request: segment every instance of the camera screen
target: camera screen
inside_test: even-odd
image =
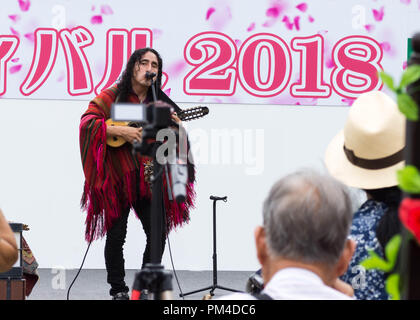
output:
[[[111,117],[113,121],[126,121],[143,122],[147,122],[146,111],[146,106],[141,104],[121,103],[117,103],[112,105],[111,110]]]

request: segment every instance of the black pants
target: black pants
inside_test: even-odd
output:
[[[128,292],[129,290],[125,282],[125,271],[123,251],[123,246],[125,242],[127,227],[127,222],[130,208],[126,208],[122,213],[120,218],[116,221],[111,229],[107,233],[105,247],[105,261],[107,272],[107,281],[111,286],[110,295],[113,295],[119,292]],[[142,269],[145,264],[151,262],[151,201],[143,199],[136,202],[135,207],[146,235],[146,246],[143,254]],[[166,228],[165,226],[161,235],[161,245],[160,260],[164,252],[166,236]],[[166,226],[166,220],[164,224]]]

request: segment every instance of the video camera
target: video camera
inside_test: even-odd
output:
[[[183,203],[186,199],[186,187],[188,175],[187,164],[186,136],[185,129],[172,120],[173,107],[167,103],[160,101],[148,104],[114,103],[111,108],[111,117],[114,122],[126,122],[130,125],[132,124],[143,127],[142,141],[133,143],[133,154],[137,153],[156,159],[160,165],[164,166],[168,165],[171,178],[171,187],[169,193],[169,199],[172,200],[172,193],[178,203]],[[179,149],[179,154],[176,153]]]
[[[148,139],[155,139],[158,131],[175,125],[171,118],[171,115],[173,110],[170,105],[161,101],[148,104],[114,103],[111,108],[111,117],[114,122],[126,122],[130,125],[140,126],[144,128],[143,141],[147,139],[148,144],[154,143]],[[139,142],[133,146],[135,146],[134,151],[138,151],[145,155],[151,155],[140,149]]]

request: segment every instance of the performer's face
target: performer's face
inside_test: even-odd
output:
[[[145,78],[146,72],[153,73],[158,73],[159,66],[157,56],[153,52],[149,51],[143,55],[140,61],[135,64],[133,72],[133,81],[143,86],[149,87],[151,84],[151,79]],[[157,76],[152,79],[155,81]]]

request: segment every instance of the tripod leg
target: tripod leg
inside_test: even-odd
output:
[[[180,294],[180,298],[181,297],[189,295],[203,291],[210,290],[208,289],[213,289],[213,286],[209,286],[209,287],[204,288],[189,292],[188,293]]]
[[[228,291],[235,292],[244,292],[239,290],[238,290],[224,287],[219,285],[216,285],[216,288]]]
[[[217,284],[215,285],[213,285],[211,290],[210,291],[210,295],[213,296],[214,296],[214,292],[217,286]]]

